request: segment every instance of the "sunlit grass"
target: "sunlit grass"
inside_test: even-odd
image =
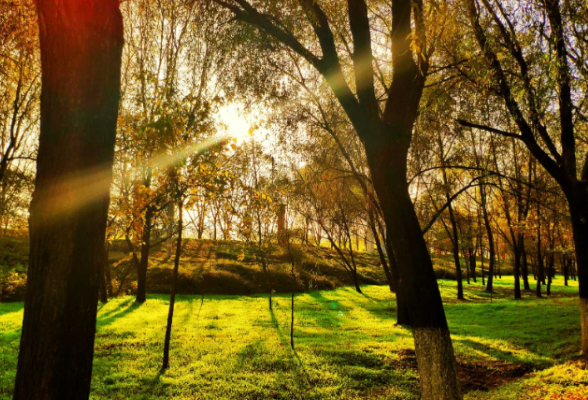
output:
[[[241,399],[332,399],[372,398],[377,399],[418,399],[418,375],[405,356],[414,348],[410,330],[395,326],[395,301],[385,286],[365,286],[363,295],[348,287],[330,291],[314,291],[296,296],[295,351],[289,348],[290,296],[280,295],[275,297],[273,313],[269,311],[267,296],[181,296],[176,304],[170,369],[162,374],[160,368],[168,295],[150,296],[144,305],[136,305],[131,297],[114,298],[99,308],[92,390],[92,399],[220,399],[224,398]],[[454,301],[455,281],[440,281],[457,356],[464,363],[479,363],[495,361],[527,365],[540,371],[504,385],[508,389],[494,389],[488,393],[467,392],[468,399],[538,398],[535,393],[580,392],[587,373],[574,363],[562,364],[577,354],[579,339],[579,317],[574,296],[578,287],[563,288],[563,279],[558,277],[553,299],[534,299],[531,292],[517,302],[499,289],[512,287],[512,277],[496,281],[497,293],[491,303],[481,284],[466,286],[467,300],[463,302]],[[0,304],[0,398],[10,398],[15,371],[22,310],[22,303]]]

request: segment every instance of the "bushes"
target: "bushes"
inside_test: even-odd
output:
[[[29,248],[27,240],[5,237],[0,237],[0,265],[5,270],[11,269],[17,272],[26,272],[26,267],[28,264],[28,254]]]
[[[23,301],[25,297],[26,289],[27,275],[24,273],[9,272],[4,274],[0,277],[0,301],[4,302],[17,301]]]

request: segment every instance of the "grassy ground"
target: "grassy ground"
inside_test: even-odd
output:
[[[296,296],[295,351],[289,348],[289,295],[276,296],[274,312],[268,310],[267,296],[204,296],[181,296],[177,304],[172,343],[171,368],[163,374],[159,372],[168,301],[166,295],[152,295],[144,305],[136,305],[131,297],[115,298],[99,308],[92,390],[92,399],[358,399],[418,399],[418,384],[412,336],[407,329],[395,326],[394,299],[384,286],[365,286],[363,296],[350,288],[340,288],[333,291],[313,291]],[[536,299],[528,292],[521,301],[512,301],[512,277],[496,280],[496,293],[491,300],[479,285],[466,286],[466,301],[455,301],[455,281],[439,281],[458,359],[461,380],[467,399],[584,399],[588,397],[588,375],[586,364],[575,359],[579,342],[579,314],[576,307],[577,286],[564,287],[562,279],[557,277],[552,298]],[[9,400],[14,378],[22,312],[22,303],[0,304],[0,398]]]

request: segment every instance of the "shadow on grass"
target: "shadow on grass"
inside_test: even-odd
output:
[[[102,327],[107,326],[113,323],[118,319],[123,317],[139,309],[143,304],[141,303],[136,303],[133,298],[129,298],[123,302],[115,308],[99,316],[97,320],[97,326]]]
[[[23,310],[24,304],[23,302],[13,302],[15,303],[9,302],[11,303],[0,303],[0,316],[2,316],[13,313],[20,312]]]
[[[280,341],[283,345],[288,347],[291,351],[298,364],[300,371],[306,380],[306,383],[311,384],[310,377],[306,368],[295,347],[292,349],[289,339],[284,336],[279,326],[279,323],[277,319],[273,310],[270,310],[270,312],[272,323],[278,335]]]

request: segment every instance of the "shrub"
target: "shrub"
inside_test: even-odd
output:
[[[2,302],[19,301],[23,301],[25,297],[26,292],[26,288],[27,276],[25,273],[19,273],[9,272],[0,278],[0,299]]]

